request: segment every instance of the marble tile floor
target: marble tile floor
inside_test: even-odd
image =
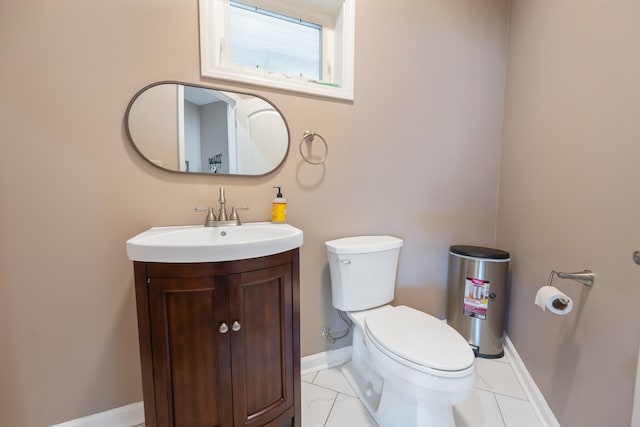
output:
[[[497,359],[476,359],[478,378],[476,386],[471,397],[466,401],[454,407],[454,415],[457,427],[545,427],[537,419],[536,414],[516,376],[507,357]],[[342,375],[339,366],[319,371],[303,373],[302,378],[302,413],[303,427],[373,427],[377,426]]]
[[[500,359],[476,359],[478,374],[477,384],[471,397],[454,408],[454,416],[457,427],[545,427],[537,419],[536,414],[516,376],[506,355]],[[360,402],[340,371],[340,366],[302,374],[302,413],[303,427],[378,427]],[[143,424],[134,427],[145,427]]]

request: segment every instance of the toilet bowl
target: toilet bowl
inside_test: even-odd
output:
[[[326,242],[329,257],[334,307],[346,312],[353,323],[353,352],[351,361],[342,367],[344,375],[366,408],[380,427],[455,427],[452,406],[468,399],[476,382],[475,357],[467,342],[457,331],[431,315],[406,306],[392,306],[387,304],[393,297],[397,262],[402,240],[389,236],[360,236]]]

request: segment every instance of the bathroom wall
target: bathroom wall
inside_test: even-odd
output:
[[[343,327],[331,305],[327,264],[323,241],[343,236],[368,233],[389,233],[406,239],[400,262],[397,300],[443,318],[448,246],[457,243],[492,244],[495,228],[505,66],[507,0],[436,0],[360,1],[357,6],[355,102],[351,103],[200,80],[197,1],[159,0],[85,2],[79,0],[39,1],[0,2],[0,116],[0,201],[0,426],[39,427],[59,423],[142,400],[132,267],[124,252],[126,239],[152,226],[200,223],[205,218],[192,208],[216,203],[218,185],[225,185],[229,204],[247,204],[252,208],[242,215],[245,221],[268,220],[274,185],[280,185],[289,203],[289,222],[305,231],[305,242],[301,251],[302,283],[302,352],[305,356],[349,343],[328,346],[319,338],[322,327]],[[122,120],[128,101],[139,89],[152,82],[170,79],[252,91],[266,97],[281,109],[290,127],[291,145],[288,158],[276,172],[261,178],[180,175],[160,171],[139,157],[126,139]],[[321,134],[331,147],[324,167],[305,164],[298,154],[298,143],[307,128]]]
[[[562,426],[628,426],[630,421],[640,325],[637,303],[640,298],[639,267],[632,262],[632,253],[640,248],[640,200],[638,196],[640,142],[640,28],[637,24],[640,13],[640,3],[628,1],[511,1],[504,136],[500,182],[497,244],[512,251],[512,292],[508,332],[518,351]],[[543,313],[533,302],[537,288],[545,283],[551,269],[571,272],[589,268],[597,274],[592,290],[572,281],[555,280],[553,284],[574,298],[574,312],[564,317]]]

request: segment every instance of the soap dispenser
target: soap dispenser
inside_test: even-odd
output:
[[[277,194],[272,203],[272,223],[286,223],[287,207],[287,203],[283,196],[281,192],[281,187],[277,186],[272,187],[278,189]]]

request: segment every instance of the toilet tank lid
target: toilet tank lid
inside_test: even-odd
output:
[[[328,251],[333,253],[340,254],[367,253],[383,251],[392,249],[399,248],[403,245],[403,240],[392,236],[382,235],[378,236],[356,236],[337,239],[325,242]]]

